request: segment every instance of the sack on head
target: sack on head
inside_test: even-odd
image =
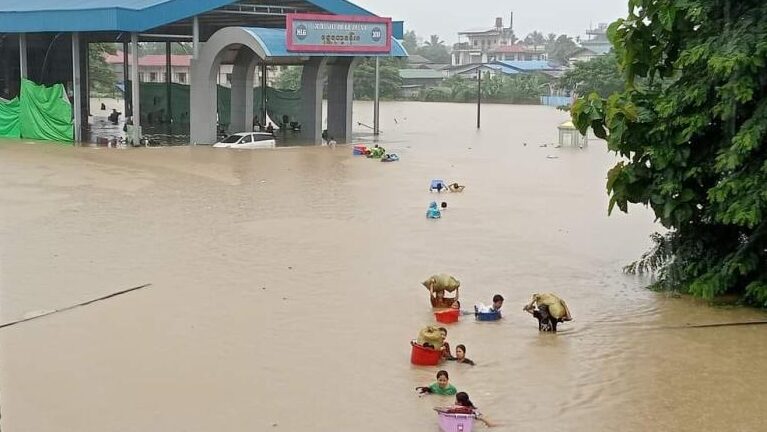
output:
[[[460,287],[460,283],[457,279],[450,275],[442,273],[433,275],[426,280],[421,283],[428,289],[432,283],[435,291],[445,291],[452,292]]]

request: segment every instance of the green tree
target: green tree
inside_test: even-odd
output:
[[[398,95],[402,80],[399,74],[399,70],[402,66],[402,62],[397,59],[386,57],[382,57],[379,61],[379,94],[381,98],[388,99],[393,99]],[[362,99],[373,99],[375,90],[375,60],[371,58],[366,58],[357,65],[354,69],[354,92],[355,98]]]
[[[537,31],[533,31],[524,38],[524,43],[530,45],[541,46],[545,45],[546,41],[546,37],[541,32]]]
[[[626,269],[631,272],[654,271],[657,275],[656,289],[676,290],[709,299],[724,293],[738,293],[746,300],[767,307],[767,79],[767,3],[761,0],[632,0],[628,17],[612,24],[608,32],[628,81],[625,90],[606,99],[594,94],[578,100],[571,109],[574,122],[583,133],[591,126],[597,136],[607,137],[608,147],[623,158],[608,174],[607,189],[610,196],[609,211],[615,206],[626,213],[631,202],[650,206],[667,233],[654,235],[655,247]],[[637,78],[644,78],[647,83],[639,84]]]
[[[568,60],[578,48],[578,47],[571,37],[563,34],[558,36],[552,42],[550,39],[546,41],[546,50],[549,60],[553,61],[560,64],[566,64]]]
[[[413,54],[417,53],[418,47],[417,37],[416,33],[412,30],[405,32],[402,43],[404,47],[409,54]]]
[[[538,74],[524,74],[510,77],[504,77],[500,94],[504,101],[511,103],[539,103],[540,97],[543,93],[544,80]]]
[[[299,90],[301,86],[302,66],[288,66],[287,70],[283,70],[279,76],[275,85],[277,89],[288,90]]]
[[[425,44],[418,49],[418,54],[419,54],[435,63],[450,63],[450,54],[444,43],[439,37],[438,35],[431,35],[429,40],[424,43]]]
[[[576,62],[573,67],[565,72],[559,81],[560,87],[585,95],[595,92],[602,98],[606,98],[612,94],[620,92],[625,88],[625,80],[618,66],[617,57],[613,52],[585,61]]]
[[[89,80],[91,89],[95,92],[104,94],[114,92],[116,83],[115,74],[111,66],[105,62],[107,55],[116,53],[116,48],[114,44],[108,43],[90,43],[88,55],[89,57]]]

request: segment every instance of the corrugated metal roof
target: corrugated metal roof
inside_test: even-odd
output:
[[[244,28],[242,29],[251,34],[254,38],[264,49],[268,57],[298,57],[349,56],[383,56],[406,57],[408,54],[400,42],[392,37],[391,51],[387,54],[371,54],[349,53],[308,53],[292,52],[287,50],[286,35],[286,29],[262,28]]]
[[[498,61],[494,63],[500,64],[522,71],[526,72],[539,71],[549,71],[561,69],[558,66],[551,64],[547,61],[543,60],[521,60],[519,61]]]
[[[237,0],[0,0],[0,33],[90,31],[119,31],[142,32],[216,9],[237,2]],[[303,0],[333,14],[344,15],[375,15],[370,12],[346,0]]]
[[[402,79],[440,79],[445,77],[442,72],[429,69],[400,69],[399,74]]]

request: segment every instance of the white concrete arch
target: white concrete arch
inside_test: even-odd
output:
[[[202,44],[199,53],[199,57],[191,61],[190,128],[190,143],[216,143],[216,132],[217,97],[216,80],[220,64],[225,57],[235,52],[233,60],[234,64],[232,91],[232,126],[246,130],[253,118],[253,78],[256,65],[267,57],[266,48],[250,33],[239,27],[227,27],[215,32],[208,41]]]

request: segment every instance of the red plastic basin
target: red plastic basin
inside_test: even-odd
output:
[[[411,341],[411,363],[417,365],[432,366],[440,363],[442,356],[442,352],[439,350],[429,348],[425,348]]]
[[[450,323],[454,323],[458,321],[460,313],[460,309],[452,309],[448,310],[434,312],[435,317],[438,322],[443,323],[449,324]]]

